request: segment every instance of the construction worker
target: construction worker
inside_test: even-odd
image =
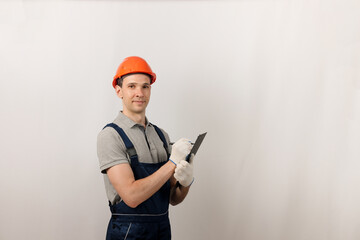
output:
[[[106,240],[123,239],[171,239],[171,233],[168,212],[169,204],[176,205],[183,201],[188,192],[193,180],[193,154],[189,162],[185,161],[192,147],[190,141],[183,138],[177,141],[174,145],[170,146],[169,136],[165,131],[150,123],[146,117],[145,111],[150,99],[151,85],[156,81],[156,75],[144,59],[133,56],[124,59],[118,68],[112,84],[118,97],[122,99],[123,109],[112,123],[106,125],[98,135],[97,142],[97,150],[101,171],[104,177],[105,187],[112,215],[108,226]]]

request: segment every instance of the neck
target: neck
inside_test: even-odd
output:
[[[121,112],[123,112],[123,114],[135,122],[145,127],[146,127],[145,122],[146,124],[145,112],[141,113],[136,113],[130,112],[125,109]]]

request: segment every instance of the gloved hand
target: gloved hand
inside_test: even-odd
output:
[[[193,176],[193,162],[194,154],[191,154],[189,162],[185,161],[186,160],[181,160],[179,164],[177,164],[177,166],[175,170],[174,176],[176,179],[182,186],[187,187],[191,185],[194,179]]]
[[[170,160],[176,165],[180,163],[181,160],[185,160],[188,154],[189,154],[192,147],[190,140],[183,138],[182,138],[176,142],[175,143],[172,147],[172,151],[170,156]]]

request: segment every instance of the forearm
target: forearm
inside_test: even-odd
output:
[[[171,179],[171,185],[170,200],[170,204],[174,206],[180,203],[184,200],[188,193],[190,188],[190,186],[186,187],[184,187],[180,185],[178,185],[176,180],[173,176]]]
[[[113,185],[115,189],[124,202],[130,207],[135,208],[140,204],[145,201],[158,191],[169,179],[173,175],[175,168],[174,164],[170,162],[167,162],[158,170],[149,176],[141,179],[135,180],[131,170],[131,176],[125,177],[120,174],[112,175],[112,172],[117,169],[109,168],[108,174]],[[122,180],[116,179],[114,178],[120,176],[124,177]]]
[[[169,179],[173,174],[175,168],[173,163],[167,162],[167,163],[163,165],[160,169],[151,175],[145,178],[134,181],[130,188],[129,194],[135,203],[136,206],[140,204],[149,198],[159,190]]]

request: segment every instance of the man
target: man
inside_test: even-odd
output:
[[[129,57],[124,59],[118,68],[112,84],[118,97],[122,99],[123,109],[113,123],[109,124],[99,133],[97,141],[97,149],[101,172],[103,173],[106,191],[112,215],[108,226],[106,239],[171,239],[171,233],[168,212],[169,204],[176,205],[183,201],[187,194],[193,179],[193,154],[188,163],[186,159],[191,149],[191,144],[189,140],[183,138],[179,140],[171,147],[168,134],[148,121],[145,114],[146,108],[150,100],[151,86],[156,81],[156,75],[144,59],[137,57]]]

